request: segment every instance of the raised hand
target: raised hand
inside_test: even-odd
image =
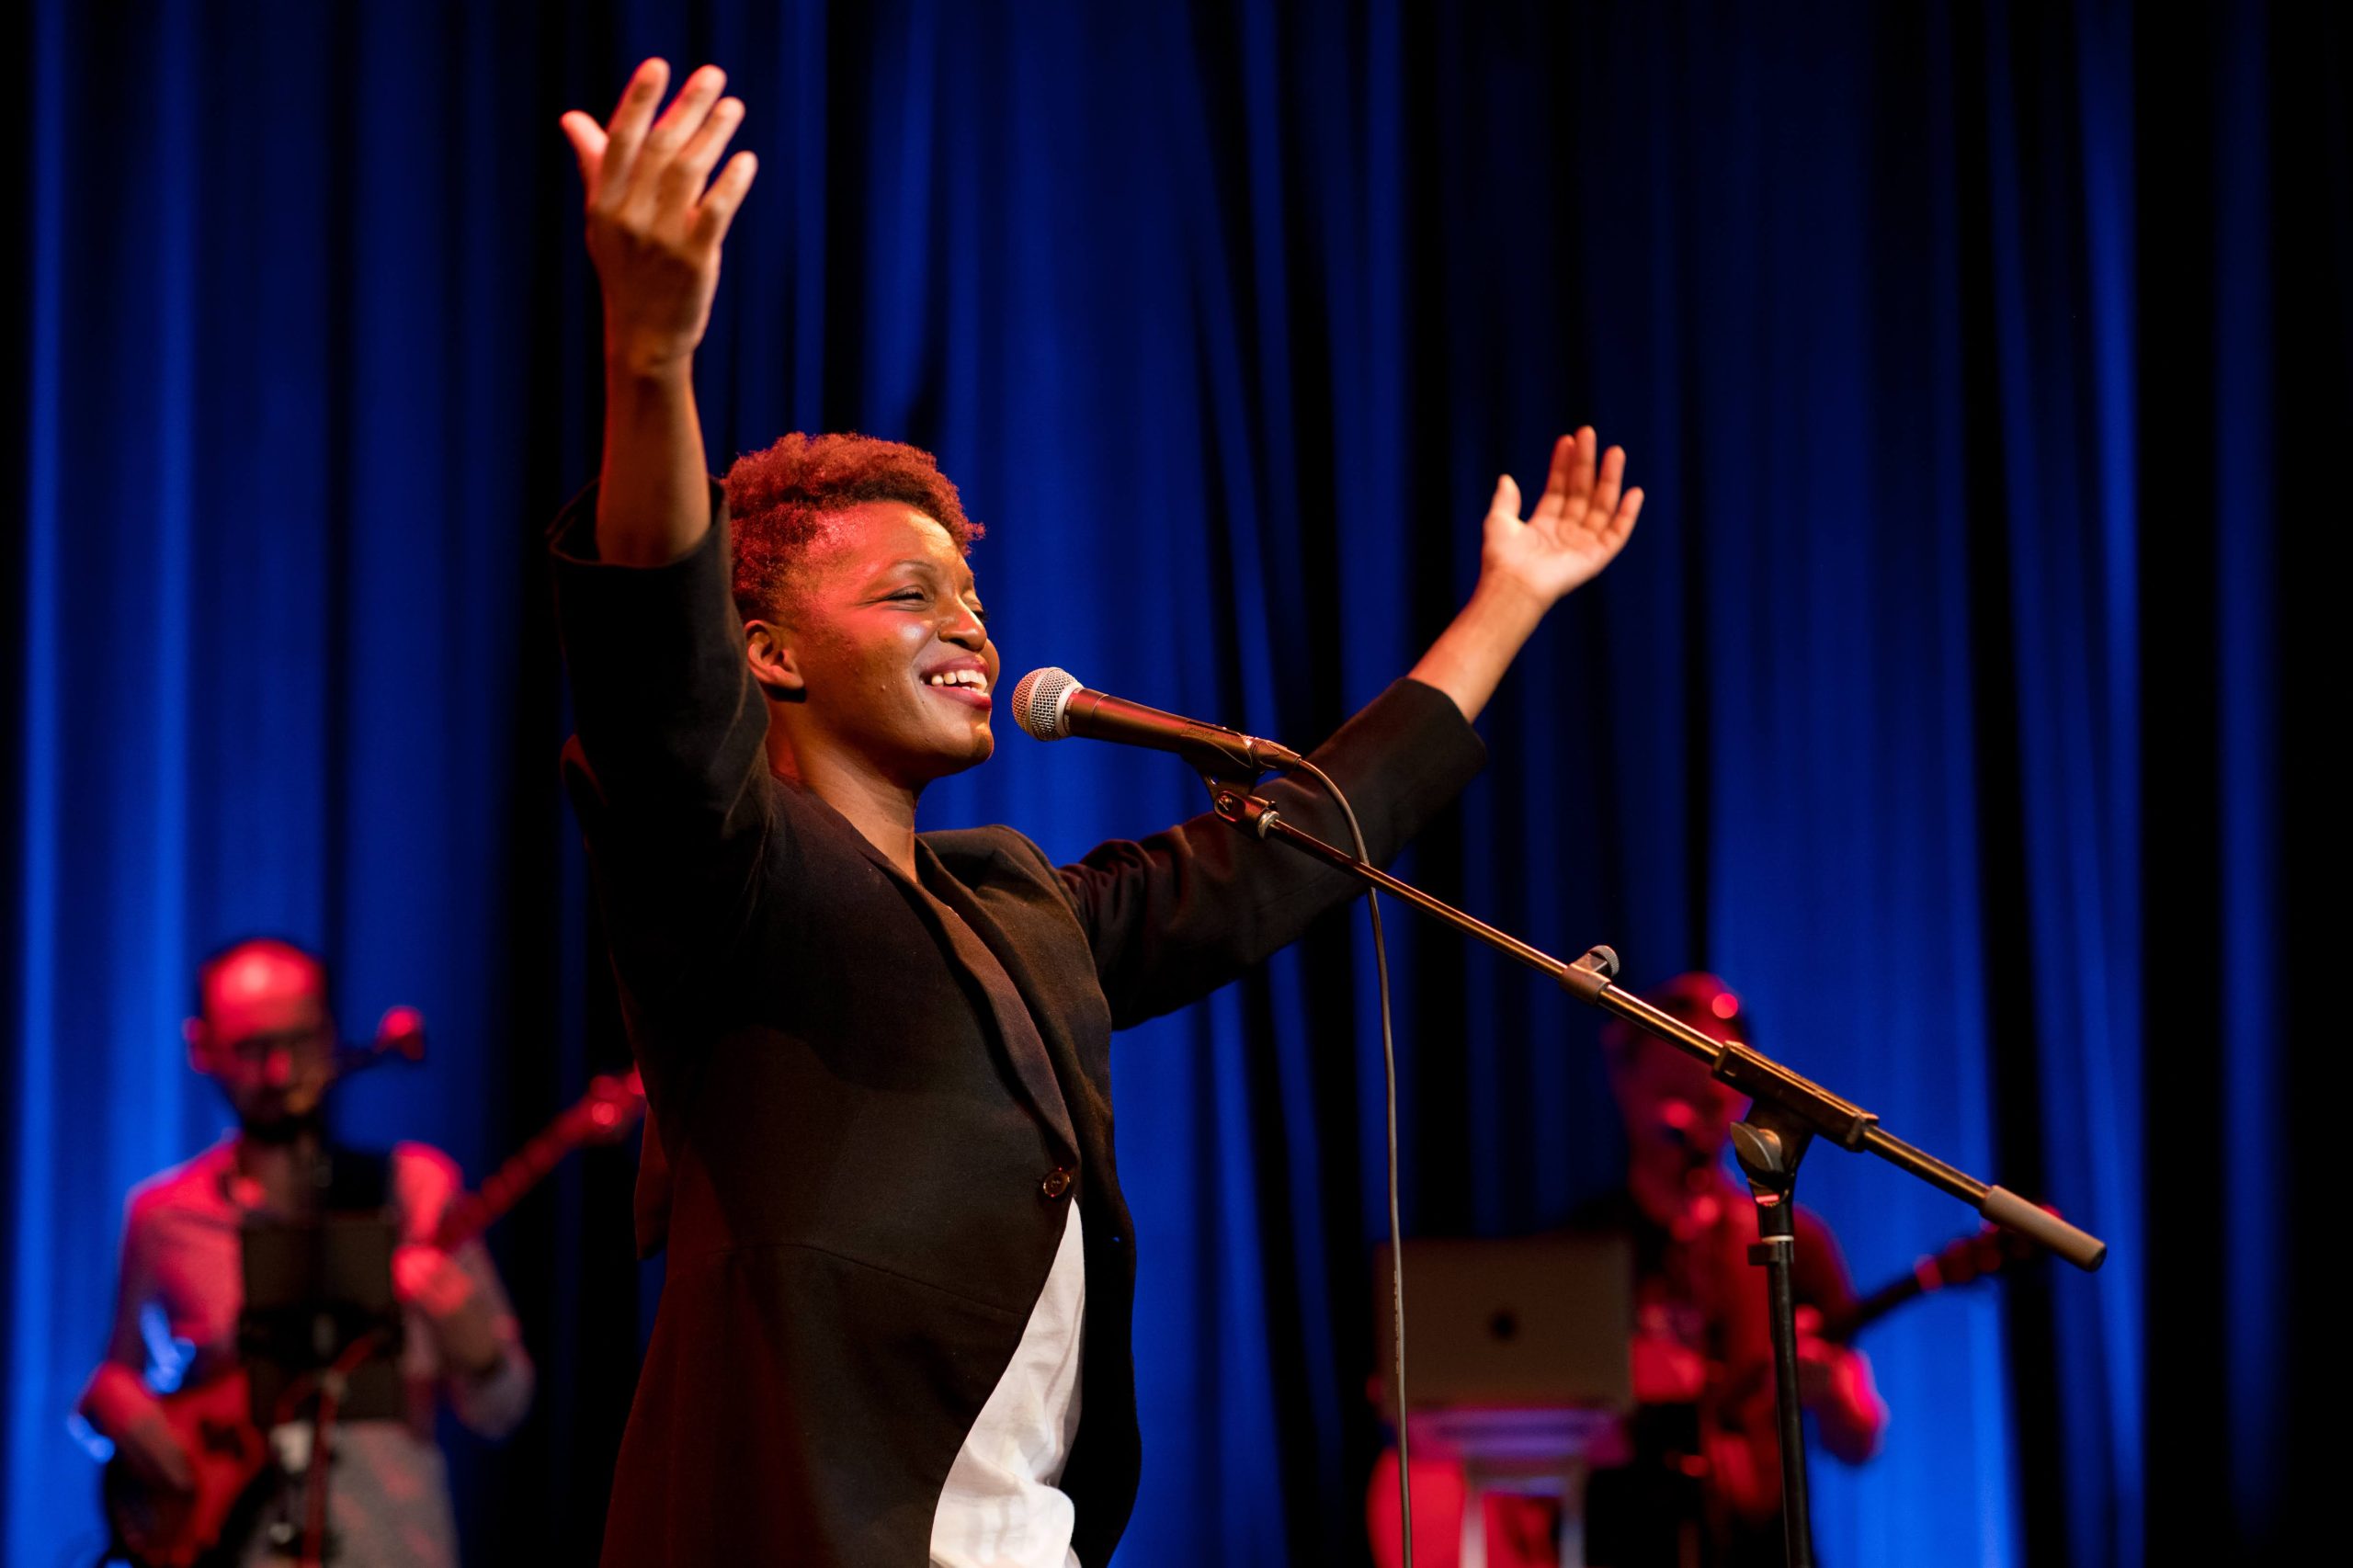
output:
[[[668,84],[669,67],[660,59],[649,59],[634,72],[608,125],[574,109],[560,121],[579,162],[586,195],[586,239],[603,290],[608,359],[641,375],[685,365],[702,337],[717,280],[723,238],[757,170],[754,153],[740,150],[713,180],[710,175],[745,115],[741,100],[722,96],[725,74],[708,64],[695,71],[657,120],[654,114]]]
[[[1520,492],[1508,475],[1500,478],[1484,523],[1481,575],[1471,600],[1410,672],[1414,678],[1447,693],[1467,719],[1477,719],[1508,666],[1552,604],[1600,572],[1624,545],[1643,506],[1642,490],[1622,491],[1623,450],[1613,447],[1597,461],[1598,440],[1588,426],[1556,442],[1547,486],[1534,511],[1524,520],[1519,517]]]
[[[636,69],[608,126],[577,110],[563,115],[561,124],[579,160],[586,194],[586,236],[604,299],[606,368],[604,459],[597,510],[596,544],[601,560],[647,566],[679,558],[707,533],[711,516],[703,445],[693,396],[692,356],[706,329],[725,233],[756,172],[752,153],[735,153],[715,180],[709,177],[745,114],[741,101],[722,96],[725,74],[711,65],[697,70],[658,120],[653,118],[669,81],[667,63],[654,58]]]
[[[1588,426],[1556,441],[1545,491],[1525,521],[1519,517],[1520,491],[1509,475],[1500,477],[1483,527],[1482,577],[1521,588],[1549,605],[1597,574],[1621,550],[1641,511],[1644,494],[1640,488],[1621,491],[1625,460],[1622,448],[1611,447],[1603,454],[1593,428]]]

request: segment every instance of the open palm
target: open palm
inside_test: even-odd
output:
[[[711,177],[745,112],[741,99],[722,96],[727,77],[715,65],[693,72],[658,120],[654,117],[670,78],[667,62],[649,58],[635,70],[608,125],[583,111],[569,111],[559,122],[578,160],[586,199],[586,241],[604,294],[608,354],[638,370],[688,360],[703,336],[718,278],[722,241],[757,171],[754,153],[740,150]]]
[[[1622,549],[1640,512],[1644,495],[1640,488],[1622,490],[1624,453],[1618,446],[1601,453],[1596,432],[1588,426],[1556,441],[1545,491],[1525,520],[1520,517],[1521,492],[1508,474],[1500,478],[1483,526],[1482,573],[1518,585],[1549,604],[1597,575]]]

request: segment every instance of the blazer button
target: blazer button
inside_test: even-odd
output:
[[[1074,1180],[1074,1174],[1067,1168],[1058,1166],[1048,1173],[1040,1183],[1041,1195],[1048,1200],[1059,1200],[1069,1191]]]

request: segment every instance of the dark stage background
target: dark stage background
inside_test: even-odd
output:
[[[2342,842],[2314,759],[2345,716],[2340,659],[2321,652],[2337,584],[2303,542],[2347,523],[2347,20],[2336,6],[1897,6],[98,5],[38,0],[11,28],[5,460],[8,483],[5,1008],[5,1560],[42,1568],[96,1551],[95,1472],[64,1418],[102,1343],[125,1189],[213,1137],[223,1116],[176,1044],[199,953],[255,928],[324,945],[349,1029],[411,1000],[436,1026],[431,1064],[350,1090],[347,1131],[440,1142],[476,1176],[623,1054],[553,762],[565,722],[537,530],[595,466],[597,317],[559,111],[607,107],[642,54],[730,66],[764,170],[735,232],[700,379],[715,460],[793,427],[856,427],[934,447],[991,531],[976,557],[1012,673],[1051,661],[1115,690],[1304,744],[1403,670],[1468,587],[1493,475],[1537,481],[1550,436],[1586,418],[1629,447],[1652,502],[1624,560],[1547,626],[1484,723],[1495,764],[1407,871],[1557,951],[1614,941],[1637,983],[1707,964],[1746,994],[1767,1048],[1852,1093],[1905,1136],[2056,1203],[2114,1244],[2109,1268],[1927,1302],[1870,1340],[1895,1426],[1874,1466],[1817,1471],[1827,1560],[1949,1564],[2247,1561],[2328,1506],[2310,1414],[2336,1388],[2341,1348],[2318,1364],[2325,1120],[2314,1017],[2332,963],[2306,905]],[[1124,1565],[1350,1562],[1360,1557],[1381,1101],[1360,914],[1243,985],[1122,1045],[1118,1108],[1143,1262],[1137,1343],[1149,1467]],[[1619,1150],[1586,1014],[1398,915],[1408,1226],[1424,1234],[1542,1227],[1609,1180]],[[495,1238],[543,1378],[532,1423],[504,1450],[455,1442],[474,1560],[587,1559],[653,1292],[628,1252],[627,1153],[577,1160]],[[1196,790],[1167,759],[1006,738],[995,762],[926,802],[933,824],[1007,818],[1064,855],[1193,810]],[[1885,1168],[1823,1153],[1804,1184],[1869,1284],[1972,1221]]]

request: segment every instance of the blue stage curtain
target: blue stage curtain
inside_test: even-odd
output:
[[[178,1044],[199,955],[257,929],[323,947],[349,1031],[404,1000],[434,1020],[432,1062],[345,1092],[348,1135],[438,1142],[477,1177],[624,1051],[552,759],[565,727],[537,529],[595,467],[597,317],[559,111],[608,106],[637,57],[727,64],[763,171],[734,233],[699,380],[714,462],[794,428],[858,428],[932,447],[991,531],[974,557],[1011,673],[1051,662],[1139,699],[1310,743],[1404,669],[1469,588],[1495,474],[1538,485],[1550,437],[1588,418],[1629,448],[1651,504],[1624,561],[1552,618],[1483,722],[1495,765],[1404,869],[1564,955],[1610,940],[1637,984],[1704,964],[1745,994],[1764,1047],[1855,1096],[1904,1137],[2057,1205],[2114,1244],[2099,1276],[2046,1271],[1920,1306],[1869,1339],[1895,1423],[1869,1469],[1815,1468],[1826,1562],[2123,1564],[2271,1548],[2321,1505],[2303,1347],[2329,1329],[2292,1238],[2321,1214],[2290,1152],[2319,1140],[2318,925],[2290,920],[2335,816],[2310,756],[2343,709],[2323,593],[2294,547],[2346,517],[2328,462],[2348,429],[2347,25],[2323,7],[1964,5],[1188,6],[119,4],[39,0],[18,17],[4,456],[13,483],[0,967],[10,1048],[0,1216],[1,1555],[31,1565],[96,1555],[95,1474],[64,1418],[103,1343],[124,1193],[218,1133],[222,1113]],[[1142,1252],[1136,1335],[1147,1473],[1122,1564],[1360,1560],[1382,1117],[1368,940],[1352,913],[1240,986],[1127,1039],[1117,1060],[1122,1162]],[[1395,914],[1408,1225],[1422,1234],[1540,1229],[1611,1182],[1620,1151],[1587,1014]],[[455,1443],[462,1514],[477,1561],[591,1553],[653,1288],[628,1256],[628,1161],[592,1153],[519,1211],[494,1242],[543,1370],[540,1413],[505,1450]],[[997,760],[925,801],[931,824],[1011,820],[1064,856],[1196,810],[1199,791],[1170,761],[1006,735]],[[1972,1224],[1961,1206],[1826,1149],[1802,1183],[1868,1284]]]

